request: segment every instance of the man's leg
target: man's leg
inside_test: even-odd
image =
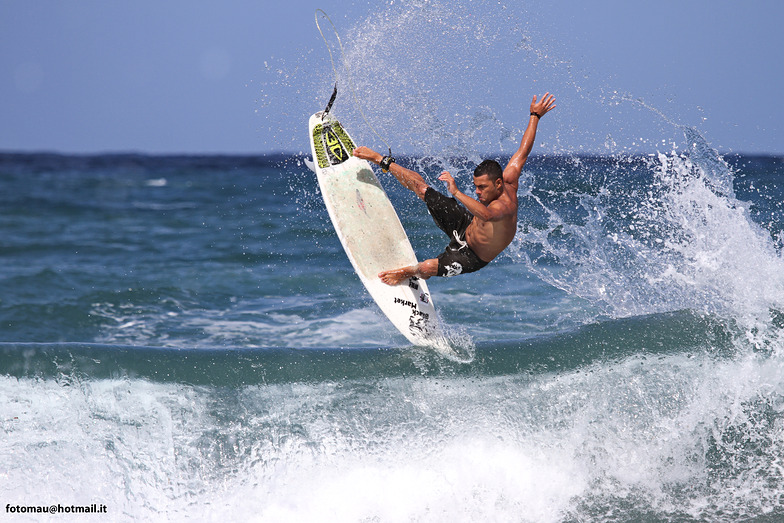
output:
[[[396,163],[392,163],[388,169],[402,185],[416,194],[419,198],[424,200],[424,195],[428,187],[428,185],[420,174],[405,168]],[[379,164],[383,158],[381,154],[365,146],[360,146],[353,150],[353,156]]]
[[[396,163],[393,163],[390,167],[389,172],[406,188],[414,192],[420,199],[425,200],[425,193],[429,187],[427,183],[419,173],[403,167]]]
[[[427,279],[432,276],[436,275],[438,271],[438,259],[428,259],[416,265],[401,268],[387,271],[382,271],[378,276],[383,282],[389,285],[396,285],[409,278],[415,276],[423,279]]]

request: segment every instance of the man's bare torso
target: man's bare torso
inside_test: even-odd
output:
[[[517,211],[518,203],[516,191],[512,189],[509,184],[505,184],[503,194],[491,204],[503,205],[508,211],[502,219],[494,221],[486,221],[475,216],[466,231],[466,240],[469,246],[482,260],[487,262],[491,261],[511,243],[517,231]]]

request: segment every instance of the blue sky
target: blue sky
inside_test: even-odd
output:
[[[361,100],[370,103],[382,93],[406,98],[414,88],[422,94],[401,111],[377,105],[366,109],[374,126],[406,152],[417,152],[423,141],[404,140],[405,123],[428,111],[451,126],[488,109],[498,127],[518,132],[532,94],[548,90],[558,95],[558,109],[548,117],[548,134],[539,152],[606,152],[607,142],[621,142],[620,149],[667,147],[667,127],[673,123],[696,127],[719,151],[784,154],[784,74],[780,54],[784,47],[784,2],[695,0],[645,2],[568,0],[538,3],[488,0],[353,1],[320,0],[199,2],[136,0],[132,2],[30,0],[4,0],[0,5],[0,151],[196,153],[238,153],[299,152],[307,149],[306,118],[324,105],[332,83],[328,54],[314,23],[315,8],[329,12],[352,56],[369,54],[381,58],[400,80],[369,72],[371,64],[358,62],[354,73]],[[362,122],[344,91],[340,99],[347,124],[361,140],[382,147]],[[408,19],[422,42],[396,36],[395,22]],[[495,36],[474,49],[469,40],[483,28]],[[450,11],[440,23],[424,20],[446,5]],[[438,46],[441,37],[456,39],[447,46]],[[493,140],[482,142],[482,148],[493,149]]]

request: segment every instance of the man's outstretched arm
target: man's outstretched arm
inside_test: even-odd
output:
[[[545,114],[556,107],[555,102],[555,97],[548,92],[538,102],[535,94],[529,109],[531,113],[528,125],[523,135],[519,148],[512,156],[503,173],[504,182],[512,185],[516,192],[519,178],[523,167],[533,147],[540,118]]]

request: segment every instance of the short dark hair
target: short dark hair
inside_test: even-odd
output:
[[[488,159],[481,162],[474,170],[474,177],[478,177],[486,174],[492,182],[503,177],[503,171],[499,163],[494,160]]]

